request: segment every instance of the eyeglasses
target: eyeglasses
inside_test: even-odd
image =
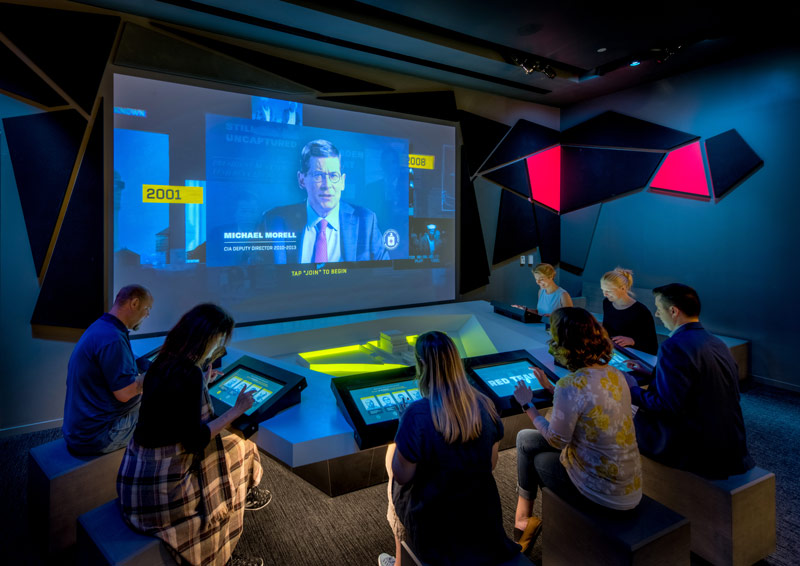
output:
[[[329,172],[315,171],[308,174],[312,177],[315,183],[320,184],[323,178],[327,176],[328,181],[332,183],[337,183],[341,179],[342,175],[338,172]]]

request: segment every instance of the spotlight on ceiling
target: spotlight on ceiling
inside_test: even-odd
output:
[[[527,76],[535,72],[539,72],[551,79],[555,78],[556,74],[555,70],[548,64],[542,64],[539,60],[530,61],[526,58],[521,60],[515,57],[513,59],[514,64],[520,67],[524,71]]]
[[[634,60],[629,63],[629,66],[633,67],[638,66],[642,63],[638,60]]]

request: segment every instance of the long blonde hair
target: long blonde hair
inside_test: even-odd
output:
[[[490,399],[473,388],[468,381],[456,346],[446,334],[433,330],[418,337],[415,347],[417,366],[417,377],[422,395],[429,399],[434,427],[442,435],[447,443],[466,442],[478,438],[482,431],[481,406],[487,411],[495,422],[499,421],[499,415]]]

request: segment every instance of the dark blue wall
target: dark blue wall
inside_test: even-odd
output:
[[[703,140],[734,128],[764,161],[764,167],[716,204],[643,192],[603,204],[583,277],[584,283],[596,283],[602,273],[619,265],[635,270],[635,286],[649,288],[677,280],[696,287],[703,303],[702,321],[711,331],[752,341],[752,373],[757,379],[800,390],[796,356],[800,334],[797,317],[799,275],[797,247],[800,242],[800,193],[797,131],[800,124],[800,50],[748,57],[588,102],[561,112],[562,131],[608,109],[702,136]]]

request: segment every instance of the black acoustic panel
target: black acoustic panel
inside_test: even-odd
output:
[[[104,312],[104,241],[103,135],[102,104],[92,131],[67,208],[31,320],[31,324],[76,328],[85,328]]]
[[[565,263],[571,266],[580,273],[584,269],[593,238],[597,222],[602,205],[596,204],[561,216],[561,263],[563,268]]]
[[[498,212],[498,218],[492,264],[494,265],[523,254],[539,245],[536,218],[534,214],[534,205],[524,198],[520,197],[509,191],[503,190],[501,196],[500,208]]]
[[[113,16],[26,6],[5,4],[0,6],[0,30],[29,58],[82,108],[89,113],[94,103],[107,61],[117,34],[120,18]]]
[[[544,149],[558,144],[560,135],[558,131],[521,119],[516,123],[490,156],[481,169],[483,171],[489,170],[502,165],[513,162]]]
[[[460,270],[459,293],[464,294],[489,284],[490,272],[477,201],[473,184],[466,172],[466,166],[462,148],[461,171],[460,228],[460,246],[459,250]]]
[[[563,132],[561,140],[563,145],[598,146],[666,151],[698,139],[698,136],[631,117],[612,111],[608,111],[594,118],[590,119]]]
[[[526,161],[523,159],[506,166],[492,171],[483,175],[483,177],[512,191],[527,199],[531,197],[530,183]]]
[[[565,213],[607,200],[642,188],[647,184],[664,156],[663,153],[589,148],[562,147],[561,176],[561,213]]]
[[[319,99],[360,106],[440,119],[454,122],[458,120],[458,115],[454,93],[450,91],[435,91],[433,92],[407,93],[319,97]]]
[[[154,27],[160,28],[172,34],[181,36],[191,41],[249,64],[324,93],[393,91],[395,89],[374,83],[354,78],[331,71],[291,61],[239,46],[205,37],[172,27],[154,24]]]
[[[561,225],[561,221],[558,214],[543,206],[534,205],[534,215],[535,215],[541,261],[545,263],[556,265],[560,263]]]
[[[762,167],[764,162],[752,149],[736,130],[732,129],[716,136],[707,139],[705,144],[714,197],[717,201],[752,174]]]
[[[4,119],[3,124],[6,132],[9,150],[36,271],[40,272],[49,246],[82,138],[88,125],[76,110],[66,110]]]
[[[508,125],[464,111],[458,111],[462,137],[465,150],[464,154],[470,176],[476,175],[482,164],[493,151],[510,129]]]
[[[44,106],[57,106],[66,104],[63,98],[57,93],[2,43],[0,43],[0,84],[0,90],[17,95],[21,97]]]
[[[127,22],[124,28],[122,38],[115,57],[115,64],[197,78],[254,87],[281,93],[304,94],[312,94],[313,90],[277,75],[202,48],[190,45],[180,40]]]

